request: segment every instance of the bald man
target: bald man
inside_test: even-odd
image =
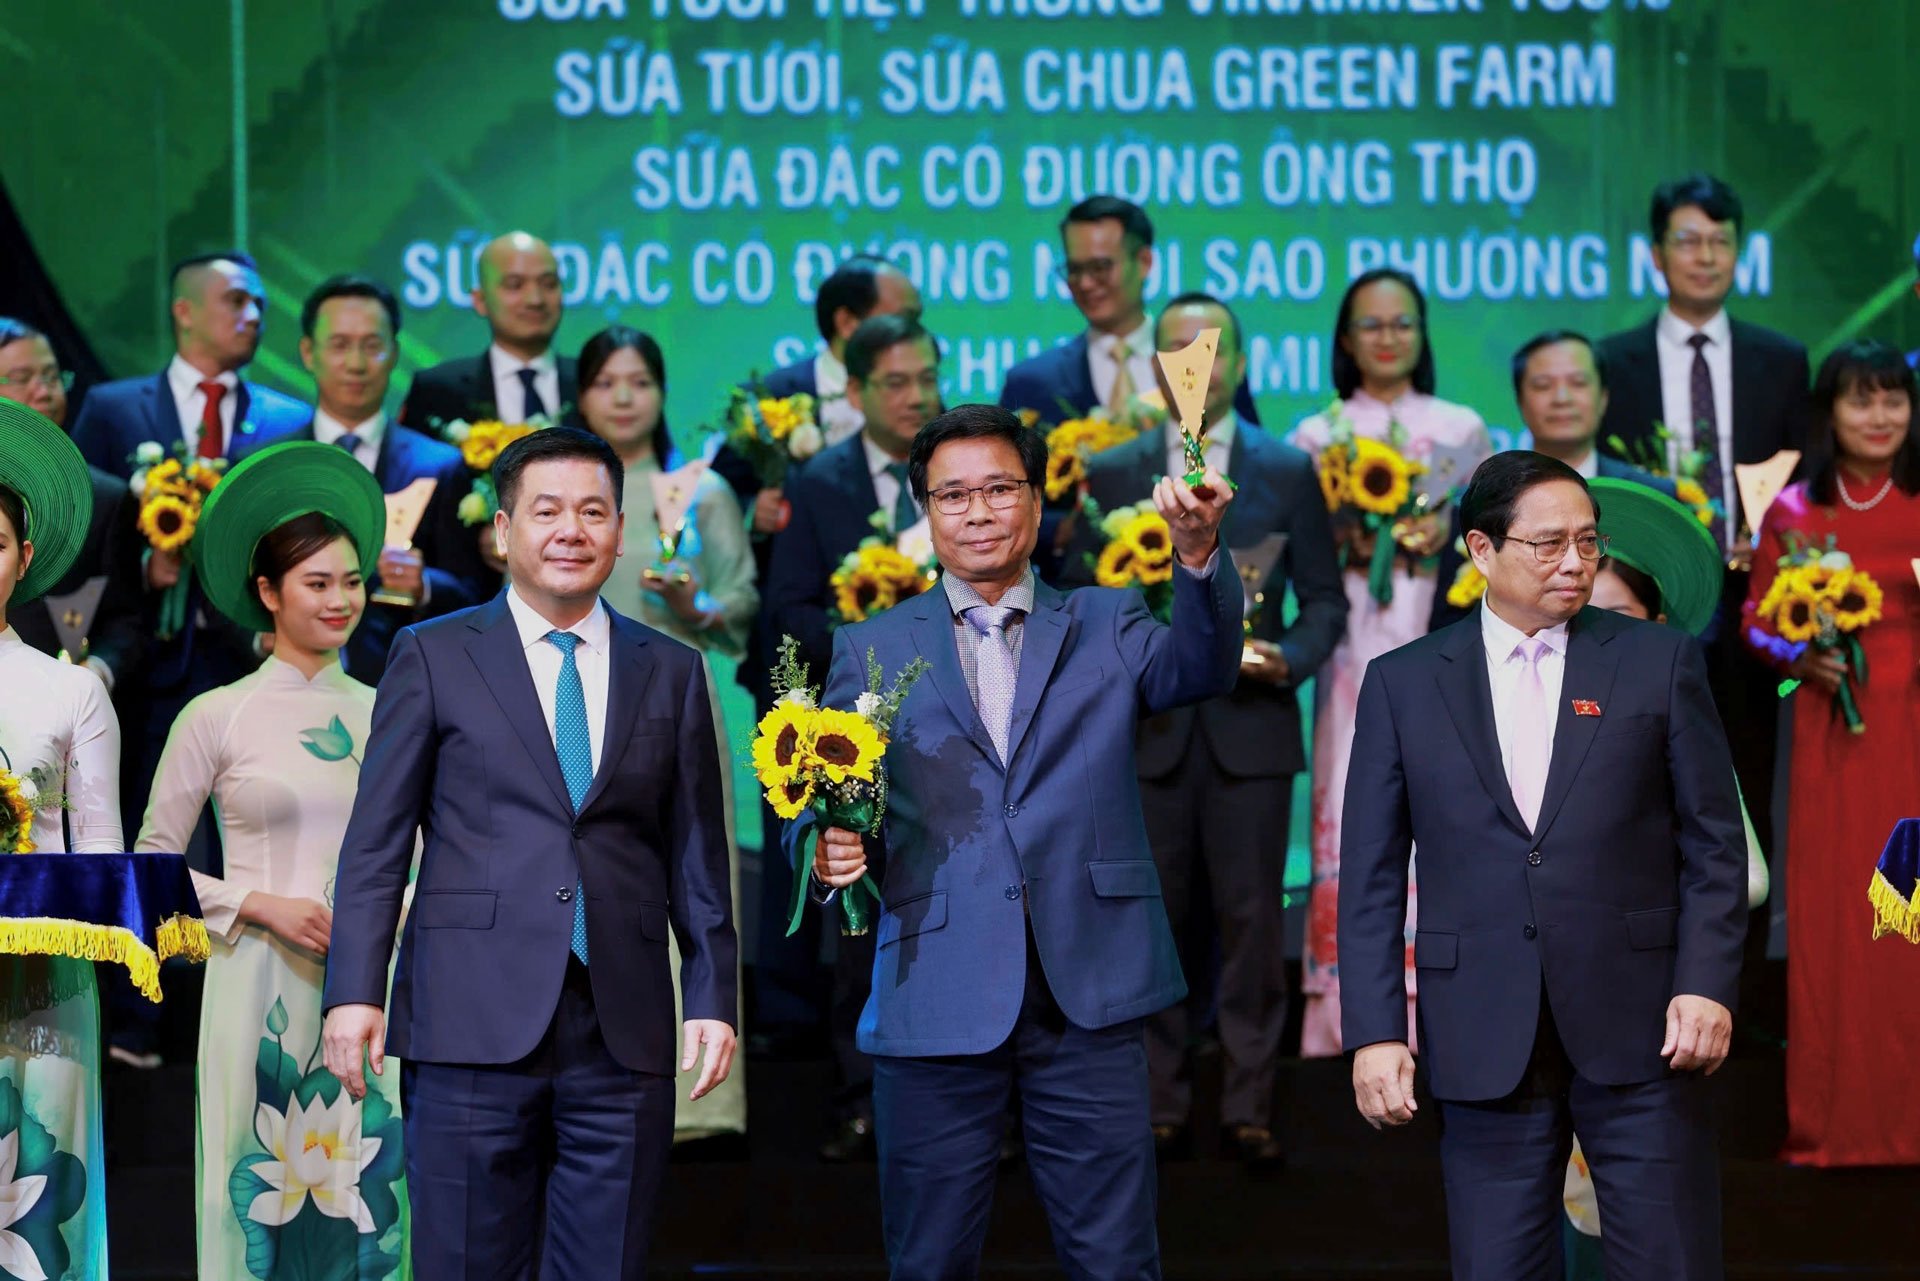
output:
[[[477,282],[471,294],[473,310],[488,322],[492,342],[479,357],[453,359],[415,374],[399,416],[401,424],[432,433],[450,421],[492,419],[520,423],[537,416],[553,421],[572,416],[578,400],[575,359],[553,352],[553,342],[563,315],[563,295],[557,261],[550,247],[537,237],[516,230],[494,239],[481,252]]]

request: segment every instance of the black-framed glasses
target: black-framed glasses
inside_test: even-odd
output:
[[[0,375],[0,386],[18,386],[30,388],[37,384],[50,390],[57,385],[64,391],[71,391],[76,379],[76,372],[68,370],[42,369],[11,375]]]
[[[1580,535],[1534,540],[1524,539],[1508,535],[1504,540],[1530,547],[1536,561],[1543,565],[1556,563],[1563,560],[1569,545],[1573,546],[1582,560],[1596,561],[1607,554],[1610,543],[1608,536],[1593,533],[1585,533]]]
[[[1689,229],[1670,233],[1667,239],[1668,248],[1689,257],[1698,257],[1706,250],[1711,249],[1716,255],[1731,254],[1737,248],[1735,237],[1724,232],[1702,234]]]
[[[1031,483],[1027,480],[1001,480],[974,487],[952,486],[931,492],[927,499],[934,509],[944,515],[953,516],[963,515],[970,511],[976,494],[981,495],[990,509],[1005,510],[1016,506],[1020,499],[1022,489]]]
[[[1056,272],[1069,286],[1078,279],[1101,280],[1111,279],[1119,266],[1119,260],[1108,257],[1067,262],[1056,268]]]

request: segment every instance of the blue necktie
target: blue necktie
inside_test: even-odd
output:
[[[361,437],[354,433],[348,431],[337,439],[336,444],[350,454],[355,454],[362,443]]]
[[[896,536],[917,524],[918,516],[910,486],[910,475],[909,464],[902,462],[888,462],[885,467],[886,472],[894,477],[898,486],[893,506],[892,521],[892,533]]]
[[[537,417],[544,417],[548,412],[536,384],[538,373],[534,368],[526,367],[515,372],[523,387],[522,423]]]
[[[592,783],[591,743],[583,687],[574,654],[581,638],[567,631],[553,630],[543,638],[562,652],[562,663],[555,687],[555,744],[560,767],[576,815]],[[574,895],[575,908],[571,945],[572,951],[585,965],[588,961],[584,883],[577,882]]]

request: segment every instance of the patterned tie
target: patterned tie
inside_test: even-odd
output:
[[[555,688],[555,744],[561,770],[576,815],[590,787],[592,778],[591,744],[583,687],[574,653],[581,639],[569,632],[554,629],[543,638],[562,652],[562,664]],[[571,945],[573,952],[585,965],[588,961],[584,884],[577,881],[574,894],[575,909]]]
[[[1705,346],[1712,341],[1704,332],[1696,332],[1687,339],[1694,352],[1690,375],[1690,403],[1693,446],[1702,457],[1702,468],[1698,479],[1710,501],[1718,502],[1723,512],[1728,510],[1720,458],[1717,411],[1711,372],[1705,356]],[[1710,528],[1716,543],[1725,548],[1728,522],[1723,515],[1715,515]]]
[[[964,613],[966,621],[982,635],[977,652],[976,690],[975,697],[976,708],[991,737],[1002,764],[1007,764],[1012,702],[1017,680],[1017,670],[1013,650],[1005,629],[1009,620],[1021,612],[1014,607],[981,605],[968,608]]]
[[[526,367],[515,372],[523,387],[522,422],[529,421],[536,417],[544,417],[548,412],[537,386],[538,371],[530,367]]]
[[[1128,362],[1131,352],[1127,339],[1121,336],[1114,338],[1111,349],[1117,370],[1107,403],[1107,409],[1113,417],[1118,418],[1123,415],[1135,391],[1134,382]]]
[[[1508,774],[1513,798],[1530,831],[1535,827],[1543,798],[1552,749],[1553,729],[1539,663],[1550,646],[1537,636],[1522,639],[1511,652],[1525,661],[1512,704],[1513,720]]]
[[[200,383],[199,387],[205,398],[197,447],[197,456],[202,459],[219,459],[225,455],[225,445],[220,410],[220,406],[227,390],[224,384],[216,380],[207,380]]]
[[[890,462],[885,465],[885,471],[896,479],[898,486],[893,506],[892,521],[892,531],[895,536],[912,527],[919,519],[909,484],[909,465],[903,462]]]

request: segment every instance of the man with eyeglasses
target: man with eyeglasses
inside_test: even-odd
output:
[[[872,315],[855,329],[845,348],[848,394],[862,414],[862,430],[790,471],[786,488],[792,519],[774,538],[769,571],[762,591],[762,627],[770,643],[791,635],[815,680],[824,677],[832,656],[830,578],[842,559],[882,527],[895,536],[921,522],[926,511],[908,483],[908,457],[917,433],[940,412],[939,353],[935,338],[909,314]],[[867,1159],[873,1154],[872,1063],[855,1045],[855,1024],[871,977],[874,937],[839,938],[829,1024],[837,1066],[836,1127],[820,1154],[829,1161]],[[778,859],[768,859],[762,901],[772,906],[770,925],[783,920],[792,885]]]
[[[1253,1166],[1273,1166],[1283,1155],[1272,1127],[1272,1102],[1287,1000],[1283,938],[1284,872],[1294,776],[1306,766],[1297,691],[1333,652],[1345,629],[1348,603],[1335,553],[1331,524],[1310,456],[1237,418],[1232,406],[1247,364],[1238,319],[1224,303],[1202,292],[1170,300],[1154,327],[1158,350],[1179,351],[1209,328],[1221,333],[1206,397],[1207,460],[1241,485],[1220,536],[1237,554],[1276,538],[1280,545],[1263,567],[1266,578],[1247,587],[1249,632],[1237,682],[1230,694],[1141,721],[1135,758],[1143,811],[1167,909],[1177,935],[1186,936],[1197,869],[1204,864],[1220,955],[1215,1004],[1226,1071],[1219,1108],[1227,1153]],[[1183,1001],[1149,1018],[1146,1033],[1154,1139],[1162,1156],[1186,1153],[1190,1142],[1189,1010]],[[1186,472],[1178,426],[1171,424],[1093,457],[1088,470],[1091,497],[1109,511],[1147,499],[1161,477]],[[1069,555],[1062,583],[1085,584],[1089,556]],[[1290,588],[1299,605],[1290,621],[1281,605]],[[1090,536],[1077,551],[1098,552]],[[1250,555],[1241,558],[1243,573],[1256,563]]]
[[[1585,481],[1568,465],[1532,451],[1505,451],[1480,464],[1459,501],[1470,554],[1489,584],[1477,614],[1374,660],[1363,682],[1344,804],[1339,920],[1344,1044],[1352,1048],[1356,1106],[1374,1128],[1407,1124],[1417,1111],[1403,975],[1409,858],[1418,847],[1420,1044],[1431,1095],[1436,1099],[1454,1275],[1465,1277],[1561,1276],[1561,1191],[1576,1129],[1596,1186],[1609,1279],[1722,1277],[1718,1160],[1705,1082],[1729,1051],[1746,924],[1746,847],[1726,737],[1711,702],[1702,655],[1685,634],[1589,606],[1604,518]]]
[[[126,482],[96,467],[89,468],[94,498],[89,528],[81,553],[66,576],[45,596],[10,612],[9,621],[27,645],[83,665],[98,675],[110,692],[136,668],[142,649],[140,622],[140,544]],[[64,427],[73,374],[62,369],[46,335],[21,321],[0,316],[0,397],[22,403]]]

